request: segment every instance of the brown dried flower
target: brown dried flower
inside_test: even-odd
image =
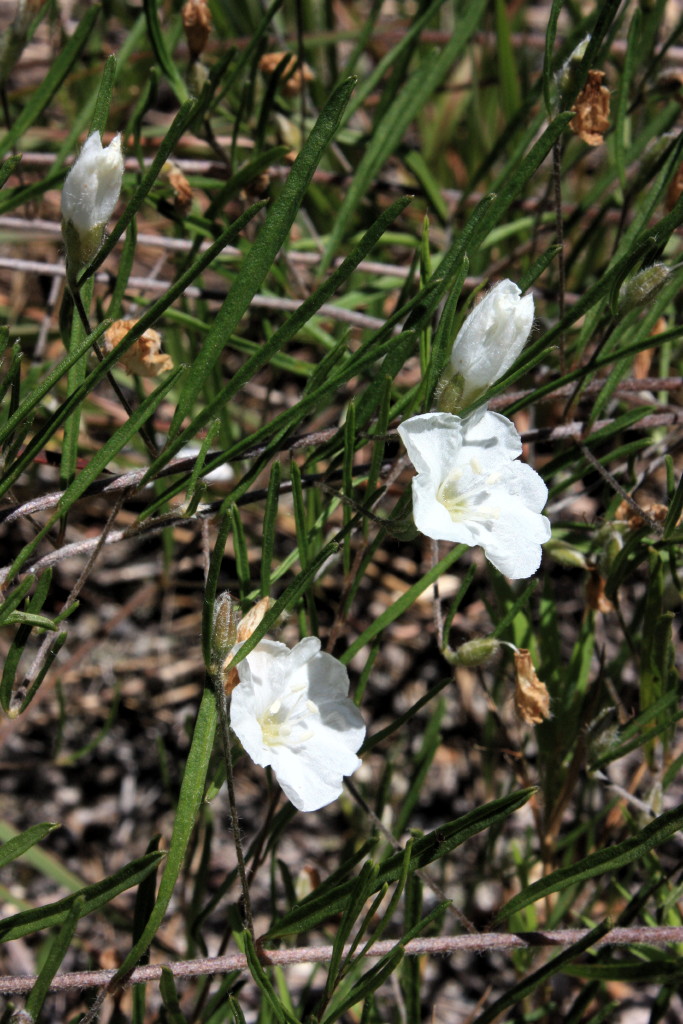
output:
[[[206,0],[187,0],[182,9],[182,16],[183,26],[192,58],[196,60],[204,50],[210,33],[212,20],[210,10]]]
[[[576,111],[576,115],[571,121],[569,126],[587,145],[594,146],[602,144],[604,140],[603,136],[609,127],[610,97],[609,89],[602,84],[606,73],[596,70],[589,70],[587,82],[571,109]]]
[[[173,368],[173,363],[171,357],[161,352],[162,339],[160,334],[152,329],[148,329],[142,335],[119,359],[119,363],[131,374],[146,377],[157,377]],[[120,343],[129,331],[137,322],[136,320],[122,319],[114,322],[105,332],[103,348],[105,352],[110,352]]]
[[[606,596],[605,589],[606,582],[603,576],[599,572],[595,571],[589,574],[586,585],[586,600],[589,608],[593,611],[597,611],[604,614],[614,610],[614,606],[610,599]]]
[[[307,63],[300,63],[295,55],[288,55],[285,51],[265,53],[259,60],[259,68],[264,75],[268,76],[272,75],[283,61],[288,58],[282,71],[279,84],[286,95],[295,95],[300,93],[305,83],[312,81],[315,77],[314,72]]]
[[[551,717],[550,708],[550,696],[546,686],[538,677],[532,663],[529,650],[521,649],[514,652],[515,670],[515,705],[517,713],[527,725],[538,724]]]
[[[182,216],[186,215],[192,203],[192,190],[187,178],[177,165],[174,162],[169,160],[164,165],[162,169],[162,173],[166,178],[174,193],[174,209]]]
[[[680,163],[668,187],[667,191],[665,204],[668,211],[673,208],[683,192],[683,163]]]
[[[237,627],[236,642],[241,643],[249,639],[273,603],[270,597],[264,597],[253,606],[242,619]],[[227,695],[231,694],[239,680],[237,669],[229,667],[233,656],[229,655],[223,666],[224,689]]]
[[[641,528],[647,524],[645,519],[634,510],[627,500],[622,500],[615,512],[615,520],[625,522],[630,529],[637,529]],[[656,522],[664,522],[668,513],[668,507],[663,504],[655,502],[647,502],[641,504],[641,508],[644,514]]]

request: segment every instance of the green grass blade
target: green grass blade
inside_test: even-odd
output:
[[[16,154],[3,161],[2,165],[0,165],[0,189],[4,186],[10,176],[14,173],[22,158],[22,154]]]
[[[325,150],[335,135],[355,80],[349,80],[336,90],[323,110],[291,169],[281,193],[273,205],[255,241],[244,258],[240,271],[223,305],[216,316],[206,337],[199,356],[194,362],[179,401],[171,428],[171,434],[177,434],[184,417],[190,414],[213,367],[256,292],[270,271],[279,250],[285,242],[309,184]]]
[[[368,627],[349,647],[341,657],[343,663],[348,664],[359,650],[367,643],[374,639],[379,633],[403,614],[426,589],[430,586],[461,556],[465,549],[464,545],[457,545],[427,573],[407,590]]]
[[[203,690],[202,698],[192,736],[192,742],[185,767],[172,835],[155,905],[142,934],[134,944],[111,983],[120,983],[137,963],[152,941],[162,922],[183,864],[202,799],[215,732],[217,717],[215,698],[212,690],[208,687]]]
[[[480,1015],[476,1019],[472,1024],[490,1024],[500,1016],[501,1012],[511,1006],[518,1005],[522,1000],[550,978],[559,973],[573,960],[592,946],[610,930],[610,924],[605,922],[592,929],[588,935],[573,943],[554,958],[517,984],[510,987],[507,992],[493,1003]]]
[[[169,52],[162,32],[158,16],[158,7],[157,0],[144,0],[144,11],[146,19],[149,38],[156,58],[174,92],[179,103],[184,103],[188,98],[188,90],[178,70],[177,63]]]
[[[107,328],[108,322],[101,324],[56,366],[52,372],[34,389],[25,398],[0,430],[0,444],[4,444],[11,435],[30,415],[37,405],[52,391],[59,380],[68,372],[72,365],[89,351],[94,341],[98,340]],[[6,492],[4,471],[0,495]]]
[[[216,415],[261,368],[266,365],[281,348],[291,340],[316,312],[348,278],[358,265],[372,249],[389,225],[402,209],[409,203],[411,199],[401,199],[390,207],[367,232],[357,247],[330,276],[272,336],[233,376],[229,383],[197,414],[188,428],[166,447],[160,458],[150,466],[150,476],[159,470],[183,444],[191,440],[202,426]],[[247,439],[241,450],[246,450],[254,444],[260,443],[261,431]],[[234,460],[240,448],[239,444],[226,455],[228,461]],[[273,423],[264,429],[269,438],[276,428]],[[300,419],[301,408],[298,413],[294,409],[294,419]]]
[[[551,91],[553,79],[554,49],[559,15],[563,5],[563,0],[552,0],[551,8],[548,17],[548,26],[546,31],[543,72],[543,85],[544,99],[547,113],[551,117],[553,110],[551,95]]]
[[[536,790],[529,788],[498,799],[484,805],[439,828],[414,842],[411,852],[409,870],[413,872],[445,856],[474,835],[503,821],[528,801]],[[342,911],[356,883],[355,879],[330,886],[324,883],[310,896],[278,920],[268,932],[268,939],[305,931],[316,926],[336,913]],[[400,851],[380,863],[375,882],[375,892],[384,884],[397,881],[404,869],[404,852]]]
[[[478,25],[487,4],[485,0],[471,0],[459,21],[450,41],[434,59],[425,61],[413,74],[398,93],[380,124],[375,124],[373,133],[336,217],[320,267],[321,274],[328,268],[338,248],[343,236],[352,222],[357,208],[383,164],[399,144],[409,123],[419,115],[435,90],[451,70]]]
[[[184,368],[180,367],[174,371],[153,391],[92,458],[86,467],[67,488],[60,499],[57,509],[29,544],[25,546],[10,568],[8,579],[12,579],[22,566],[32,555],[59,517],[65,514],[108,464],[133,438],[141,425],[155,412],[161,400],[174,384]],[[69,405],[68,401],[61,409]]]
[[[29,1020],[37,1020],[53,979],[68,952],[78,921],[84,914],[85,897],[81,894],[75,898],[59,930],[52,940],[46,957],[43,962],[37,979],[26,1000],[24,1010]]]

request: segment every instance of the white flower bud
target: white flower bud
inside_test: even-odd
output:
[[[522,298],[520,288],[510,280],[504,280],[496,285],[469,314],[455,339],[452,350],[449,370],[441,381],[442,389],[439,410],[455,413],[472,403],[507,372],[517,358],[528,338],[534,318],[533,298],[530,294]],[[452,400],[454,393],[458,395],[456,407]]]
[[[79,156],[66,178],[62,194],[62,219],[68,259],[74,266],[81,266],[93,259],[101,244],[104,230],[113,212],[119,197],[124,167],[120,135],[116,136],[107,147],[103,148],[99,132],[94,132],[86,141]]]

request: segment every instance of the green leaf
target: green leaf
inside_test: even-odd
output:
[[[638,859],[665,841],[683,826],[683,806],[679,806],[661,815],[636,835],[621,843],[596,852],[568,867],[559,869],[529,886],[507,903],[497,916],[494,924],[501,922],[538,900],[602,874],[611,874]]]
[[[47,822],[33,826],[24,832],[11,838],[0,846],[0,869],[15,859],[21,856],[36,843],[40,842],[54,830],[62,826],[58,823]]]
[[[162,922],[183,864],[202,799],[216,727],[217,715],[215,699],[212,690],[206,686],[202,694],[202,698],[192,736],[192,742],[186,764],[170,843],[162,877],[159,886],[156,902],[143,931],[117,972],[111,984],[122,982],[148,948]]]
[[[98,91],[89,134],[96,132],[102,133],[106,130],[117,67],[116,55],[112,54],[107,59],[103,71]]]
[[[359,650],[404,613],[424,591],[436,581],[462,554],[465,549],[465,545],[457,545],[435,566],[418,581],[406,591],[369,626],[348,648],[344,653],[341,660],[344,664],[348,664]]]
[[[526,997],[551,977],[563,971],[567,964],[581,954],[609,931],[610,924],[605,922],[592,929],[589,934],[571,945],[557,956],[514,986],[492,1004],[475,1020],[473,1024],[492,1024],[507,1007],[517,1005]]]
[[[149,470],[150,476],[158,471],[182,445],[190,441],[201,427],[220,411],[259,370],[270,362],[275,354],[298,333],[301,328],[346,280],[374,246],[391,222],[410,200],[403,198],[389,208],[367,232],[357,247],[330,276],[272,336],[233,376],[229,383],[196,415],[189,427],[171,442]],[[226,461],[234,461],[241,452],[261,443],[264,437],[269,441],[282,423],[300,421],[307,407],[303,398],[297,407],[279,415],[276,420],[238,442],[225,455]],[[345,364],[350,376],[359,369],[358,362],[367,346],[374,344],[378,336],[374,336]],[[311,394],[307,386],[306,395],[311,407],[319,400],[319,395]],[[395,319],[391,317],[382,333],[390,333]],[[328,394],[331,386],[329,379],[319,386]]]
[[[254,242],[244,258],[240,270],[225,301],[213,321],[198,357],[194,362],[184,388],[181,394],[171,428],[171,434],[177,434],[184,418],[191,413],[208,376],[255,294],[269,272],[281,247],[285,243],[306,191],[325,150],[334,137],[355,82],[352,78],[337,89],[324,108],[291,169],[283,188],[270,210]]]
[[[490,802],[438,828],[424,837],[415,841],[411,851],[409,870],[413,872],[442,858],[474,835],[503,821],[529,800],[536,789],[528,788]],[[302,932],[314,927],[344,909],[357,881],[351,880],[331,885],[324,883],[310,896],[277,921],[267,934],[268,939],[273,939],[289,934]],[[405,868],[403,850],[380,862],[375,881],[375,892],[385,884],[397,881]]]
[[[54,903],[10,916],[0,922],[0,940],[6,941],[25,936],[42,929],[61,925],[66,921],[77,898],[84,897],[79,917],[86,916],[110,902],[114,897],[139,883],[153,870],[164,854],[156,852],[134,860],[119,871],[100,882],[86,887]]]
[[[20,162],[23,154],[16,154],[3,161],[0,167],[0,189],[4,186],[10,176],[13,174]]]
[[[549,116],[552,114],[553,106],[551,98],[551,85],[553,78],[554,48],[557,30],[557,25],[560,12],[563,6],[564,0],[552,0],[551,8],[548,17],[548,24],[545,41],[543,73],[543,88],[546,110]]]

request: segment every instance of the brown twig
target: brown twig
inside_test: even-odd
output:
[[[591,930],[583,928],[519,933],[498,933],[420,938],[407,942],[403,948],[406,955],[436,955],[460,952],[483,952],[524,948],[567,947],[585,938]],[[141,966],[132,972],[128,980],[130,985],[158,980],[166,968],[177,978],[203,977],[248,969],[247,958],[242,953],[223,956],[199,958],[191,960]],[[617,927],[594,943],[594,947],[621,946],[635,943],[659,946],[683,942],[683,927]],[[260,949],[261,962],[267,966],[329,962],[333,954],[333,946],[311,946],[271,951]],[[55,976],[50,985],[52,992],[103,986],[115,976],[116,970],[76,971]],[[0,995],[15,995],[30,992],[36,981],[36,976],[0,976]],[[384,956],[396,947],[398,940],[380,940],[370,948],[366,955],[375,958]],[[351,947],[344,947],[344,955],[348,955]]]

